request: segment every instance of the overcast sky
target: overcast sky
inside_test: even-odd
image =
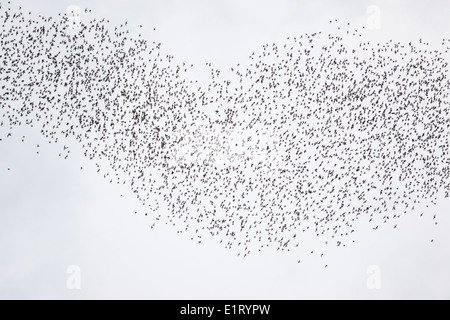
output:
[[[17,130],[12,138],[0,142],[0,298],[5,299],[75,299],[132,298],[155,299],[269,299],[356,298],[367,299],[450,298],[450,199],[440,199],[436,206],[426,209],[425,215],[438,214],[439,223],[413,215],[402,217],[397,229],[386,228],[374,232],[370,225],[358,225],[357,244],[329,251],[325,258],[309,257],[297,265],[298,255],[271,249],[242,258],[218,245],[218,239],[206,239],[200,244],[190,240],[190,234],[177,234],[175,229],[162,225],[152,230],[147,218],[133,213],[142,207],[127,188],[111,184],[96,172],[95,164],[84,158],[81,146],[69,141],[72,148],[71,156],[67,161],[58,157],[61,147],[46,143],[36,130],[22,128]],[[185,61],[200,66],[210,61],[219,69],[228,68],[245,59],[264,44],[281,41],[287,37],[329,29],[328,20],[336,19],[360,26],[367,25],[369,5],[380,7],[380,29],[369,32],[370,40],[391,39],[404,42],[420,38],[435,41],[448,36],[450,9],[449,1],[389,1],[209,0],[172,0],[36,1],[13,1],[36,14],[52,16],[65,12],[69,5],[92,8],[94,16],[105,17],[118,24],[128,20],[130,32],[141,33],[149,40],[156,39],[162,43],[163,50],[175,56],[178,61]],[[79,266],[81,273],[81,290],[70,290],[67,286],[67,268],[72,265]],[[374,265],[380,269],[381,289],[369,290],[367,268]],[[206,78],[199,66],[196,76]],[[41,144],[40,155],[36,154],[36,144]],[[27,136],[26,142],[20,142],[23,135]],[[324,268],[323,258],[330,267]]]

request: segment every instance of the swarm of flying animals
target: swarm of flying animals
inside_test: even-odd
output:
[[[367,221],[375,230],[386,224],[396,228],[400,218],[426,203],[435,204],[440,197],[448,197],[450,190],[450,134],[448,64],[444,56],[449,52],[450,40],[443,39],[439,49],[432,49],[426,41],[371,43],[363,40],[364,27],[358,28],[332,20],[336,33],[307,33],[289,37],[283,42],[266,44],[226,73],[207,65],[211,70],[210,82],[205,86],[187,75],[194,65],[182,62],[176,63],[173,56],[163,53],[162,45],[131,34],[126,23],[116,27],[106,19],[94,18],[88,8],[82,11],[83,21],[73,28],[66,13],[53,17],[37,16],[2,0],[0,4],[0,63],[0,141],[12,136],[16,127],[28,126],[38,129],[45,140],[63,145],[62,156],[67,159],[71,148],[63,143],[68,138],[74,138],[82,146],[85,156],[97,165],[111,183],[126,184],[148,210],[157,223],[165,223],[192,235],[192,239],[199,242],[206,236],[217,237],[225,248],[234,250],[242,256],[271,247],[285,252],[304,244],[301,237],[307,233],[330,245],[343,246],[353,241],[359,220]],[[108,168],[100,168],[100,162],[109,164]]]

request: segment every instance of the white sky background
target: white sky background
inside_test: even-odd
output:
[[[387,227],[374,232],[370,225],[358,225],[355,245],[329,250],[325,258],[300,256],[293,251],[286,253],[271,249],[242,258],[218,245],[218,238],[204,238],[201,244],[190,240],[190,234],[177,234],[175,229],[161,225],[151,231],[149,219],[133,212],[142,206],[130,195],[128,188],[111,184],[96,172],[95,164],[84,158],[80,146],[73,142],[61,142],[72,146],[71,156],[67,161],[58,157],[62,147],[46,143],[37,131],[25,128],[15,131],[13,138],[0,142],[0,298],[63,298],[225,299],[392,298],[450,298],[450,199],[442,199],[420,218],[416,215],[404,216],[399,220],[397,230]],[[328,31],[331,18],[351,23],[356,27],[365,25],[368,16],[367,7],[373,3],[381,8],[381,29],[369,31],[370,40],[385,39],[408,42],[420,38],[437,43],[450,32],[450,3],[446,1],[380,1],[376,2],[354,1],[241,0],[109,1],[15,1],[27,11],[48,16],[65,12],[69,5],[91,8],[96,16],[107,18],[118,25],[128,20],[130,32],[142,33],[148,40],[161,42],[163,51],[175,56],[176,61],[185,61],[198,67],[195,76],[208,82],[208,73],[200,68],[208,61],[217,69],[228,69],[237,63],[244,62],[251,53],[266,43],[279,42],[290,36],[297,36],[306,32]],[[81,268],[81,290],[68,290],[66,268],[74,264]],[[377,264],[381,271],[381,290],[367,289],[367,267]],[[439,216],[438,226],[428,217],[435,213]],[[40,155],[36,154],[36,144],[41,144]],[[22,134],[28,138],[21,143]],[[299,257],[304,262],[297,264]]]

